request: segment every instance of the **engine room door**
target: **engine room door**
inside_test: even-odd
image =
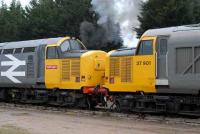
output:
[[[157,42],[157,76],[156,85],[168,85],[168,45],[167,40],[168,42],[168,37],[158,37]]]

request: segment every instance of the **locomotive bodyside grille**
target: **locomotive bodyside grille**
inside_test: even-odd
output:
[[[177,74],[181,74],[184,73],[189,74],[187,73],[192,73],[192,67],[188,68],[188,70],[186,70],[187,66],[192,62],[192,47],[180,47],[182,48],[177,48],[176,51],[176,62],[177,60],[176,65],[177,63],[176,68],[176,70]]]
[[[196,47],[195,50],[195,58],[197,58],[197,59],[195,63],[195,73],[200,73],[200,56],[199,58],[200,54],[200,47]]]
[[[29,55],[27,61],[27,78],[34,78],[35,71],[34,70],[34,59],[32,58],[35,58],[31,55]]]
[[[78,59],[75,59],[71,60],[71,75],[77,77],[81,76],[80,75],[80,60]]]
[[[62,63],[62,80],[65,81],[69,81],[70,79],[70,60],[63,60]]]
[[[120,58],[110,58],[110,77],[113,77],[121,75],[120,74],[120,67],[119,69],[120,65]]]
[[[130,57],[124,57],[126,58],[121,58],[121,82],[132,82],[132,69],[133,67],[132,62],[132,58]]]
[[[184,47],[176,48],[176,73],[179,74],[185,75],[188,74],[196,74],[200,73],[200,48],[199,46],[197,47]]]

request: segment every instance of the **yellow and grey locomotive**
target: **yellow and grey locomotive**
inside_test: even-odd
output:
[[[200,63],[200,25],[189,25],[187,26],[183,26],[149,30],[145,32],[141,38],[134,54],[128,54],[127,50],[122,51],[118,50],[109,52],[106,59],[105,82],[104,88],[108,90],[110,95],[118,109],[126,109],[139,112],[171,112],[184,114],[188,113],[193,114],[199,114],[200,112]]]
[[[2,43],[0,45],[0,60],[1,64],[0,71],[0,99],[9,99],[13,101],[17,101],[29,103],[49,103],[59,105],[75,105],[75,104],[83,106],[87,103],[87,92],[85,92],[85,89],[90,88],[103,84],[102,78],[104,77],[104,65],[106,53],[102,51],[88,51],[85,47],[79,40],[68,37],[63,38],[55,38],[36,40],[16,42]]]

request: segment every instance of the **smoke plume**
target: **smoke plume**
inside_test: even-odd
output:
[[[94,24],[87,22],[83,22],[80,29],[81,35],[82,40],[83,40],[89,44],[94,45],[94,44],[98,45],[98,43],[93,43],[100,40],[99,44],[100,43],[104,43],[109,42],[120,43],[121,39],[123,41],[123,45],[126,46],[135,46],[137,41],[135,32],[133,29],[139,26],[139,23],[137,17],[139,14],[142,1],[147,1],[145,0],[92,0],[91,5],[92,3],[92,10],[96,12],[98,14],[99,18],[99,19],[96,27]]]
[[[80,36],[83,43],[86,44],[87,48],[90,49],[97,49],[110,50],[118,48],[122,45],[120,35],[119,37],[120,29],[120,28],[118,24],[113,24],[113,22],[109,20],[105,23],[103,23],[100,25],[94,24],[86,21],[82,22],[82,23],[80,27]]]

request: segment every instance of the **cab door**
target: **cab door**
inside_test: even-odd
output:
[[[142,37],[136,51],[136,56],[134,56],[134,77],[134,82],[137,88],[137,91],[149,92],[154,93],[155,91],[155,72],[156,68],[155,63],[156,53],[155,49],[156,37]]]
[[[59,88],[60,80],[60,73],[61,75],[60,69],[61,71],[60,66],[60,60],[59,58],[57,46],[55,46],[51,45],[53,46],[49,46],[46,48],[46,52],[45,69],[45,84],[47,88]]]

